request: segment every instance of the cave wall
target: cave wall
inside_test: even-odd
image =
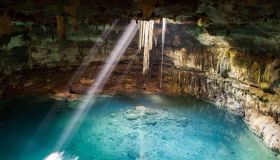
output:
[[[1,35],[0,41],[0,73],[8,75],[15,71],[42,68],[49,68],[64,67],[78,65],[82,62],[84,57],[89,53],[94,43],[97,49],[94,53],[94,57],[93,61],[99,61],[104,60],[112,48],[116,39],[123,29],[123,27],[126,23],[123,24],[120,22],[119,26],[110,31],[109,36],[104,40],[101,35],[108,31],[112,24],[96,25],[80,25],[81,29],[77,31],[71,26],[73,25],[71,19],[66,20],[67,31],[65,37],[66,39],[62,38],[59,32],[61,30],[61,26],[54,27],[51,29],[47,28],[43,25],[26,24],[26,23],[12,25],[13,33],[11,34]]]

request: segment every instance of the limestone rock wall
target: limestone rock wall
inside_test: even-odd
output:
[[[15,71],[43,68],[68,68],[72,66],[79,65],[87,55],[91,54],[91,61],[104,61],[107,56],[110,52],[115,42],[115,40],[119,35],[125,24],[121,24],[117,27],[109,31],[110,25],[80,26],[84,28],[76,32],[69,26],[66,33],[63,33],[63,39],[53,28],[53,31],[48,30],[43,26],[12,26],[14,33],[7,35],[0,36],[0,73],[8,75]],[[70,25],[69,22],[65,26]],[[104,35],[106,33],[106,38]]]

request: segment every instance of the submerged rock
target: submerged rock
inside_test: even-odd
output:
[[[144,106],[136,106],[136,110],[146,110],[148,109]]]
[[[133,114],[128,114],[124,117],[128,120],[135,120],[139,118],[140,116],[141,115]]]
[[[128,120],[135,120],[139,118],[141,115],[142,117],[141,112],[138,112],[140,111],[129,109],[131,110],[126,111],[123,116],[125,117],[123,118],[126,118]]]
[[[169,113],[169,112],[158,109],[152,108],[147,108],[143,106],[138,106],[133,109],[129,109],[123,113],[123,118],[124,118],[130,121],[136,121],[132,124],[133,129],[137,129],[141,128],[142,129],[146,127],[144,126],[155,126],[160,123],[161,124],[163,125],[172,123],[176,125],[178,127],[186,127],[190,121],[189,119],[183,118],[173,117],[175,116]]]
[[[111,113],[110,116],[112,118],[119,116],[118,115],[118,113]]]
[[[144,106],[136,106],[135,109],[130,109],[123,113],[123,117],[129,120],[135,120],[139,118],[143,118],[141,119],[145,121],[145,124],[150,124],[154,125],[156,124],[155,121],[156,120],[155,116],[157,116],[157,118],[163,118],[160,116],[163,116],[163,111],[158,109],[151,108],[147,108]],[[151,122],[152,121],[154,122]]]
[[[154,109],[148,109],[145,111],[145,115],[155,115],[159,113],[159,111]]]
[[[134,150],[129,150],[127,153],[127,157],[130,159],[137,159],[138,155],[138,154],[139,153]]]
[[[157,124],[158,120],[155,118],[149,117],[151,118],[146,118],[144,122],[145,125],[150,125],[155,126]]]
[[[190,120],[186,118],[182,118],[180,119],[179,119],[175,122],[178,124],[183,127],[186,127],[190,121]]]

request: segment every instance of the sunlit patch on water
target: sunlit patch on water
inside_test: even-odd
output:
[[[64,152],[64,151],[60,152],[54,152],[49,155],[45,158],[43,159],[46,160],[77,160],[80,158],[76,156],[77,157],[65,157]]]

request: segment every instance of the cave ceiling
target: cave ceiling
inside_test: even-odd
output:
[[[9,0],[0,1],[0,11],[2,15],[7,15],[12,23],[27,23],[41,25],[51,25],[57,15],[75,19],[76,23],[83,23],[87,20],[87,23],[96,25],[110,23],[115,19],[158,19],[165,17],[175,21],[179,21],[186,24],[194,24],[206,31],[213,36],[221,36],[234,47],[247,48],[257,48],[266,49],[272,52],[278,52],[280,34],[280,25],[279,21],[280,13],[280,4],[278,0],[262,1],[264,0],[243,0],[239,1],[233,0],[103,0],[101,1],[93,0]]]

